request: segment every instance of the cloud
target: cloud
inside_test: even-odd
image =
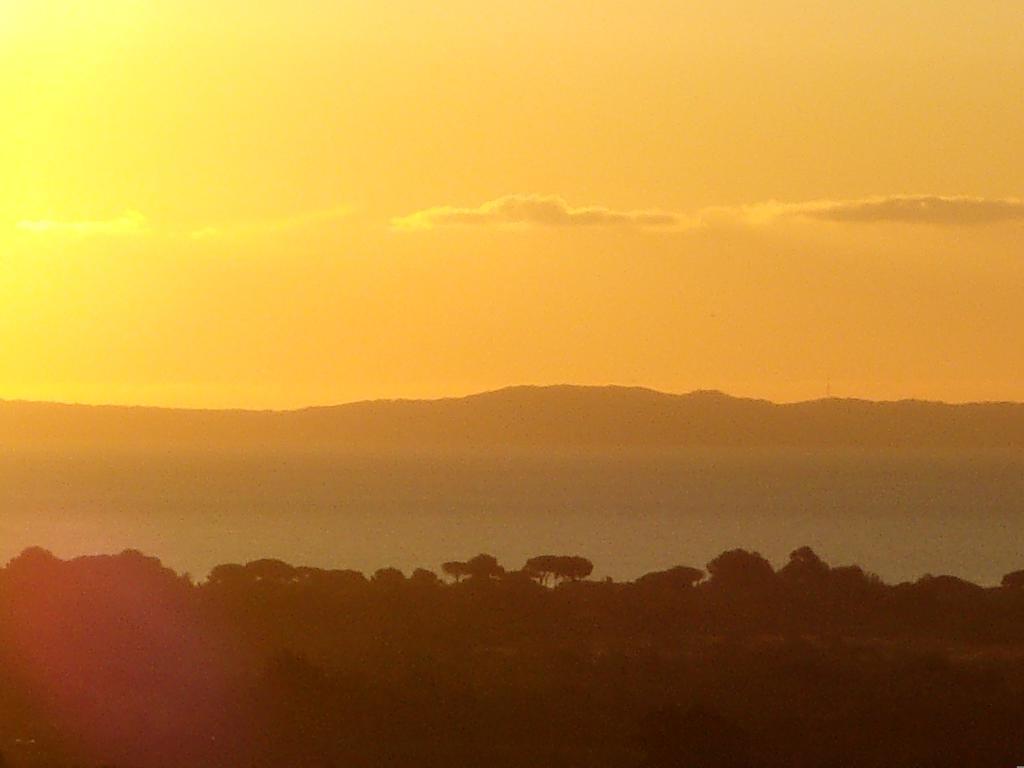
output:
[[[89,220],[67,221],[49,219],[23,220],[16,222],[16,228],[20,231],[36,235],[67,236],[81,238],[100,236],[112,237],[135,236],[149,232],[148,220],[144,215],[136,211],[129,211],[115,218],[102,220]]]
[[[618,226],[644,228],[677,226],[680,222],[675,214],[654,210],[616,210],[598,206],[572,208],[561,198],[554,196],[530,195],[509,195],[483,204],[475,208],[462,208],[445,206],[426,209],[391,221],[396,229],[418,230],[447,226],[509,225],[551,227],[571,227]]]
[[[615,210],[599,206],[572,208],[560,197],[535,195],[513,195],[496,199],[475,208],[434,207],[392,220],[392,227],[405,230],[419,230],[450,226],[497,226],[506,225],[546,227],[615,226],[670,229],[681,231],[767,226],[789,219],[802,219],[854,225],[875,223],[968,226],[1024,221],[1024,200],[1012,198],[985,198],[961,196],[917,195],[895,195],[846,200],[816,200],[792,203],[770,201],[738,206],[712,206],[688,213],[653,210]]]
[[[790,207],[790,215],[799,215],[809,218],[840,223],[914,223],[955,226],[992,224],[1015,221],[1024,221],[1024,200],[1010,198],[998,199],[960,196],[904,195],[847,201],[821,202]]]
[[[563,228],[588,227],[612,227],[682,231],[764,227],[790,220],[820,221],[841,225],[882,224],[914,224],[949,227],[994,225],[1024,221],[1024,199],[928,195],[895,195],[842,200],[815,200],[793,203],[770,201],[738,206],[711,206],[689,213],[650,209],[621,210],[600,206],[574,207],[558,196],[517,194],[501,197],[476,207],[437,206],[390,220],[393,228],[404,230],[421,230],[455,226],[479,227],[488,226]],[[337,221],[352,214],[348,207],[339,206],[283,216],[218,224],[179,233],[195,240],[271,236]],[[85,220],[28,219],[15,222],[16,230],[36,236],[57,236],[78,238],[143,236],[154,233],[146,216],[133,209],[111,219]]]
[[[706,208],[698,212],[692,219],[698,227],[745,226],[761,226],[787,219],[805,219],[850,225],[879,223],[894,224],[916,224],[950,226],[970,226],[1024,221],[1024,200],[1009,198],[985,198],[961,196],[917,195],[895,195],[846,200],[817,200],[793,203],[771,201],[743,206]]]
[[[185,237],[197,240],[259,236],[270,236],[336,221],[349,215],[351,211],[348,207],[337,206],[331,208],[311,210],[290,215],[260,219],[237,221],[207,226],[190,230],[154,229],[145,215],[134,210],[126,212],[114,218],[94,220],[27,219],[14,222],[15,230],[34,236],[68,237],[75,238],[147,236]]]
[[[189,232],[191,238],[201,240],[228,237],[241,237],[257,235],[271,235],[284,233],[323,223],[335,221],[347,216],[352,212],[348,207],[338,206],[333,208],[313,210],[286,216],[235,222],[203,227]]]

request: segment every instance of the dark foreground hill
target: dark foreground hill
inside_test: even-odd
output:
[[[192,410],[15,402],[0,402],[0,449],[97,447],[116,448],[360,451],[371,450],[545,450],[664,449],[694,447],[742,447],[966,450],[1009,452],[1024,450],[1024,403],[949,404],[918,401],[877,402],[834,398],[785,405],[704,391],[676,396],[642,388],[555,386],[550,387],[515,387],[466,397],[435,400],[371,401],[290,411]]]

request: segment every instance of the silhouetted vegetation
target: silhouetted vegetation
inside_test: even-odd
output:
[[[1024,585],[1019,571],[1007,575],[1000,587],[984,588],[945,574],[889,586],[856,566],[833,567],[802,546],[778,569],[758,554],[737,548],[712,559],[705,571],[685,564],[626,583],[587,580],[594,564],[578,555],[541,555],[513,571],[486,554],[442,565],[443,579],[423,568],[408,576],[386,567],[367,578],[359,572],[294,566],[276,559],[217,566],[200,584],[135,551],[62,561],[43,549],[28,549],[0,571],[0,766],[192,766],[416,766],[585,766],[631,768],[829,767],[1012,766],[1024,761]]]

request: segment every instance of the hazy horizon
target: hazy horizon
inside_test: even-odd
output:
[[[366,404],[396,402],[430,402],[468,399],[479,396],[523,389],[542,390],[575,389],[636,390],[678,397],[707,394],[720,395],[733,400],[744,400],[768,403],[775,405],[796,405],[830,400],[865,402],[882,404],[914,402],[941,405],[986,405],[991,404],[1024,405],[1024,400],[1002,399],[933,399],[910,394],[888,398],[874,398],[856,394],[831,392],[829,385],[820,396],[790,399],[775,399],[755,394],[743,394],[706,387],[677,391],[672,391],[651,385],[613,382],[595,383],[551,382],[547,383],[511,383],[488,389],[432,395],[400,395],[371,397],[349,400],[314,402],[278,407],[248,407],[241,405],[201,406],[183,404],[148,402],[45,400],[26,398],[11,398],[0,395],[0,403],[20,403],[24,404],[198,411],[278,412],[282,413]]]

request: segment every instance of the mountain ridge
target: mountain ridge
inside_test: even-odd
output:
[[[319,411],[368,405],[408,403],[439,403],[477,400],[514,394],[535,392],[542,393],[565,392],[641,393],[669,399],[719,399],[725,401],[753,402],[781,407],[789,407],[828,402],[880,404],[922,404],[958,408],[968,406],[1024,406],[1024,401],[1004,400],[978,400],[953,402],[933,399],[912,397],[889,399],[831,396],[791,401],[777,401],[766,398],[735,395],[716,389],[698,389],[685,392],[670,392],[640,385],[598,384],[516,384],[467,394],[417,398],[413,397],[370,398],[334,403],[304,405],[288,408],[213,407],[200,407],[113,403],[91,403],[56,400],[39,400],[23,398],[0,398],[0,408],[11,405],[24,406],[46,406],[91,409],[164,411],[200,413],[230,413],[283,414]]]
[[[913,399],[877,401],[855,398],[827,398],[790,403],[732,396],[714,389],[675,394],[642,387],[562,385],[518,385],[461,397],[373,400],[286,410],[199,409],[0,400],[0,448],[79,446],[96,448],[291,449],[340,450],[526,448],[667,448],[693,446],[747,447],[954,448],[970,447],[1003,451],[1024,450],[1024,403],[1005,402],[949,403]]]

